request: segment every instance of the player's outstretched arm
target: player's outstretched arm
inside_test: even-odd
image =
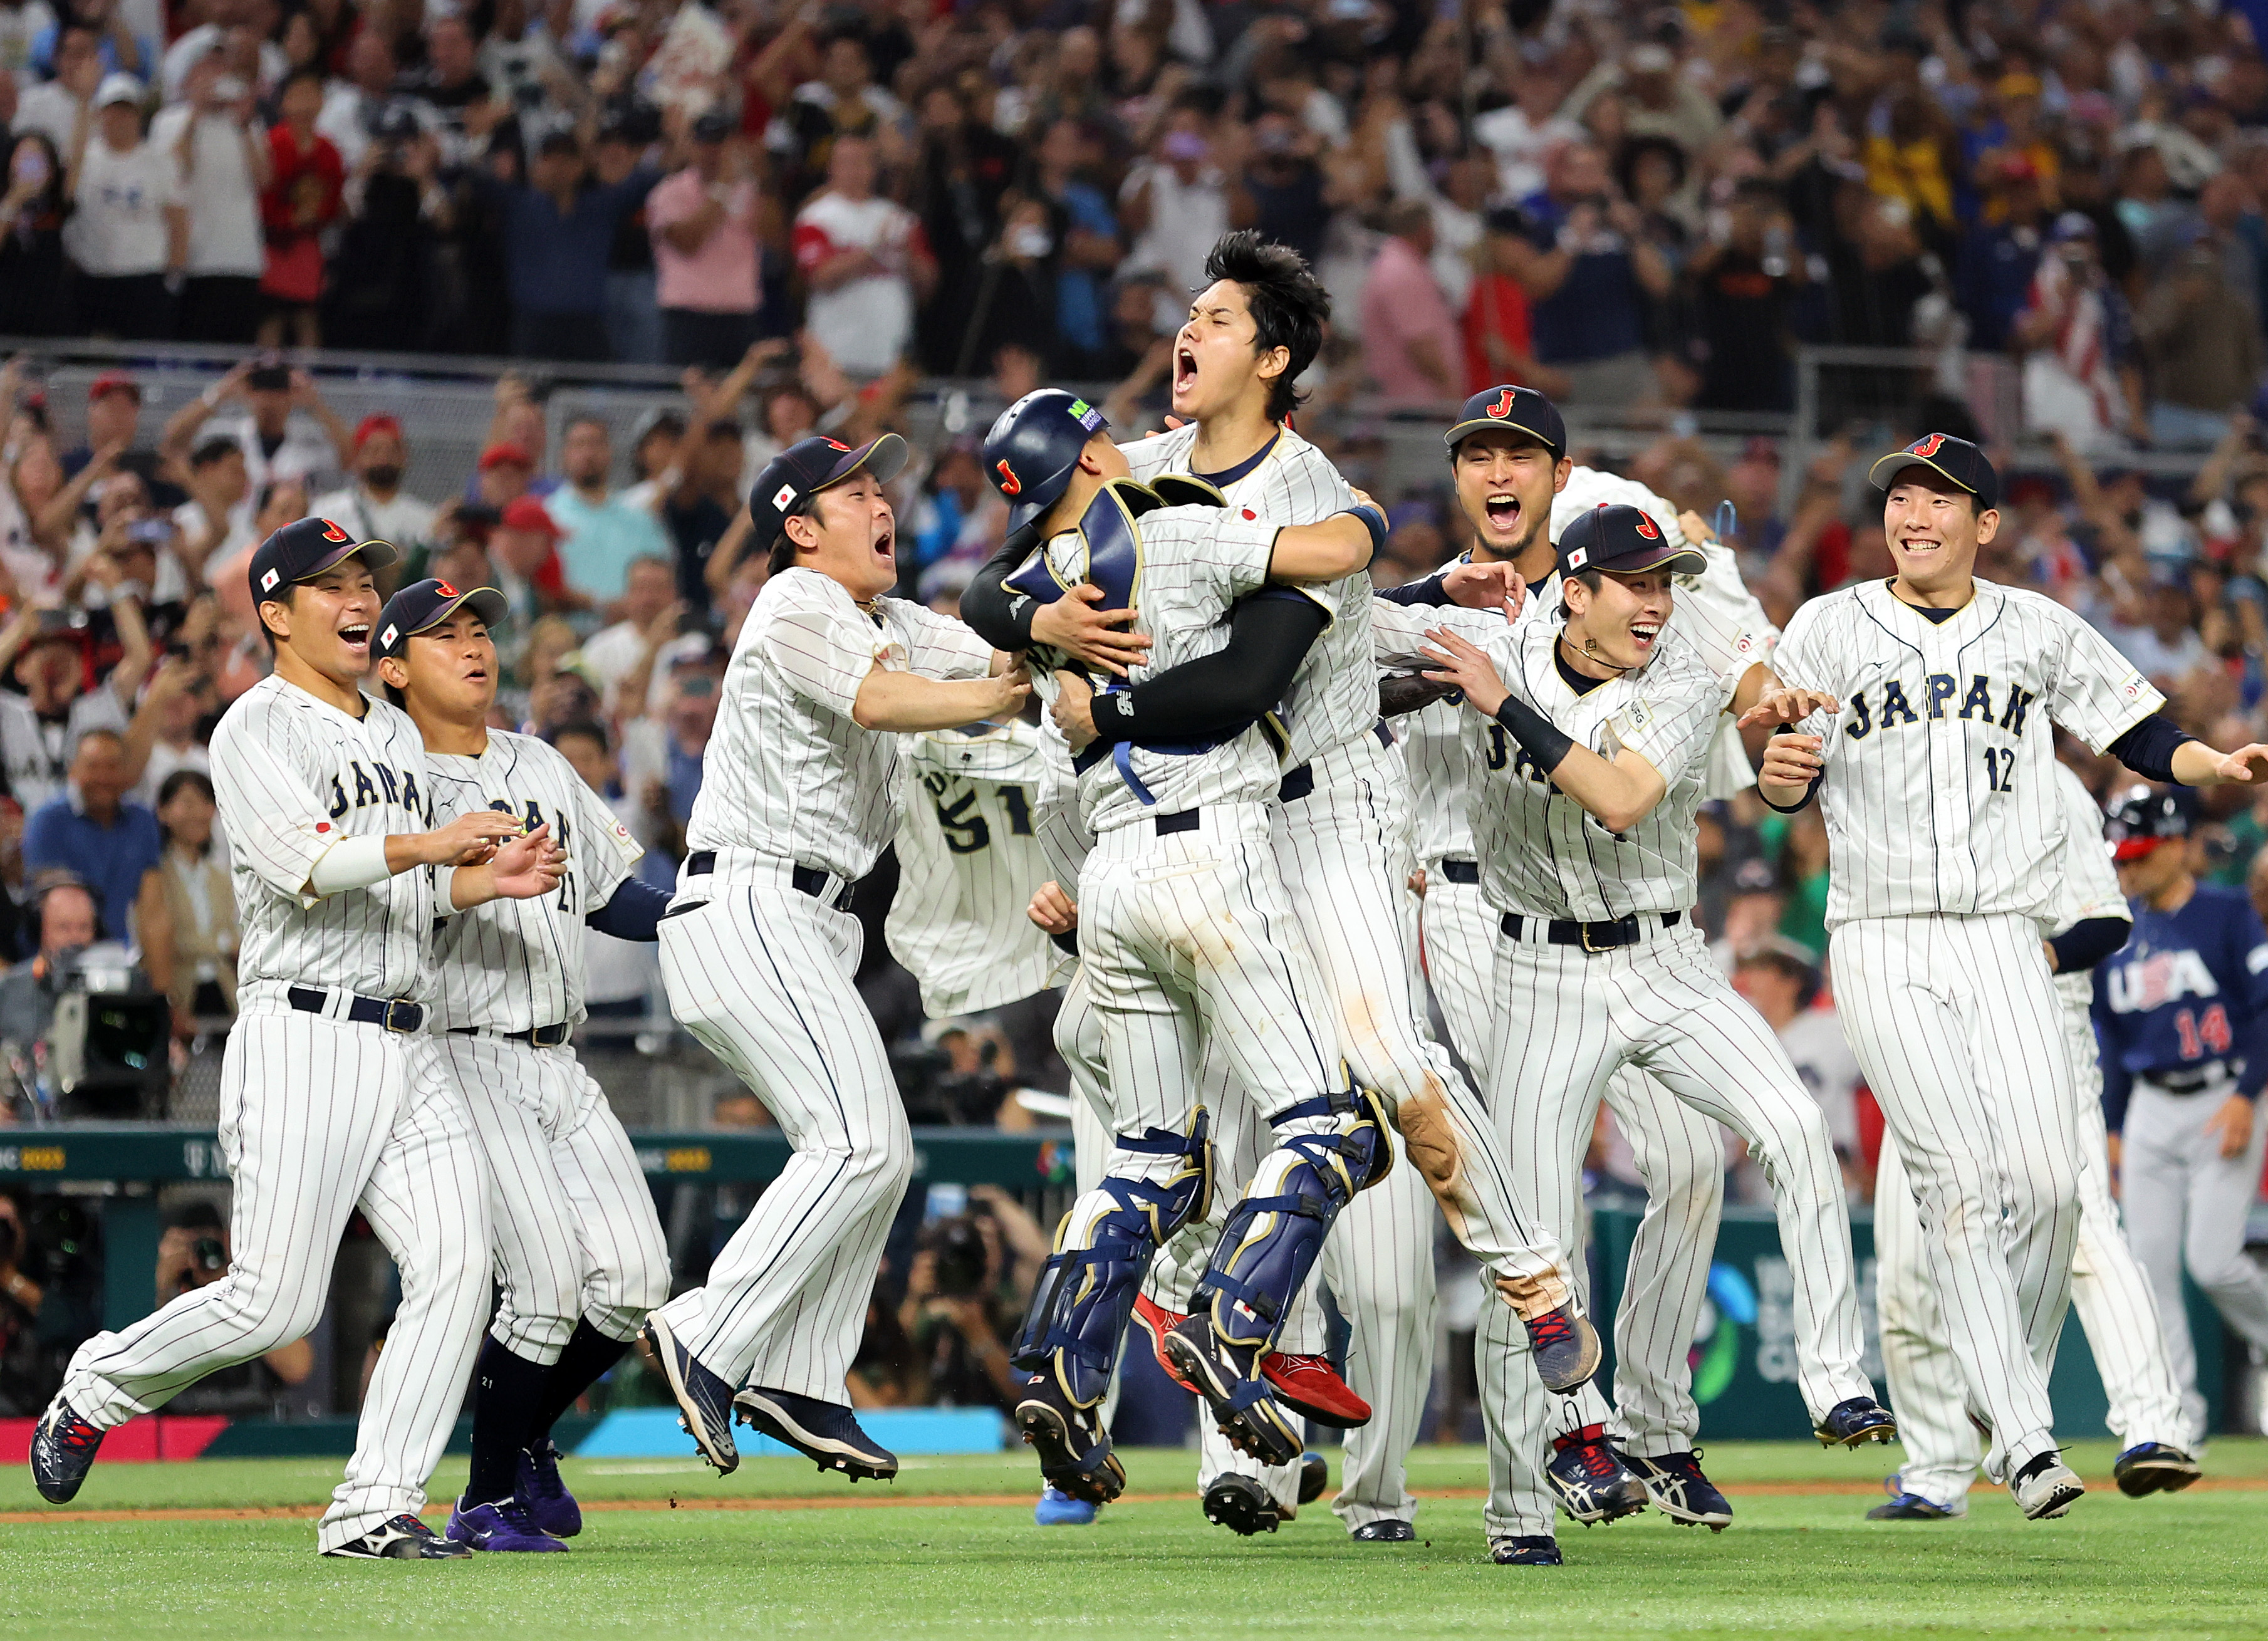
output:
[[[1020,664],[983,679],[943,681],[876,665],[859,686],[850,716],[864,729],[894,732],[917,732],[945,729],[1018,712],[1029,691],[1029,680]]]
[[[1533,707],[1508,690],[1486,652],[1452,632],[1440,629],[1429,636],[1438,647],[1425,652],[1433,666],[1425,675],[1432,681],[1451,684],[1462,690],[1468,705],[1498,722],[1529,754],[1550,780],[1610,832],[1622,833],[1643,820],[1667,793],[1667,782],[1652,762],[1633,750],[1624,749],[1610,761],[1580,745]]]
[[[1385,515],[1374,504],[1365,500],[1355,508],[1312,525],[1283,526],[1276,534],[1269,564],[1269,578],[1278,583],[1316,583],[1336,581],[1367,567],[1377,547],[1382,545],[1386,533]]]
[[[299,892],[308,902],[350,890],[370,887],[402,872],[422,867],[467,867],[487,859],[501,840],[520,837],[524,823],[519,817],[488,808],[467,812],[440,828],[425,833],[350,837],[336,842],[314,861]]]
[[[2195,786],[2225,784],[2268,784],[2268,745],[2252,743],[2224,754],[2205,742],[2190,740],[2176,747],[2169,762],[2175,782]]]

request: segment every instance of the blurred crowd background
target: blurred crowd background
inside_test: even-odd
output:
[[[552,737],[673,878],[733,642],[767,570],[737,519],[753,472],[796,437],[906,430],[917,455],[896,486],[904,593],[948,609],[1003,526],[975,441],[998,407],[1044,382],[1079,385],[1129,434],[1161,426],[1171,342],[1214,239],[1248,225],[1305,254],[1336,298],[1299,426],[1392,511],[1381,583],[1425,574],[1464,545],[1437,442],[1447,408],[1485,384],[1530,383],[1562,403],[1583,462],[1629,475],[1718,525],[1770,612],[1890,568],[1867,462],[1928,429],[1980,439],[2010,480],[2003,525],[1979,569],[2078,609],[2165,689],[2183,725],[2223,746],[2268,738],[2263,304],[2268,301],[2268,74],[2249,12],[2173,0],[2030,4],[1381,0],[0,0],[0,1123],[137,1117],[208,1123],[232,993],[235,924],[204,754],[217,716],[266,670],[243,568],[269,530],[312,511],[408,550],[402,574],[501,587],[512,605],[499,723]],[[1820,972],[1828,846],[1816,814],[1771,816],[1749,796],[1705,814],[1702,922],[1824,1102],[1863,1202],[1879,1130]],[[876,1301],[863,1394],[988,1401],[976,1341],[1013,1326],[1054,1211],[1045,1190],[917,1195]],[[857,901],[869,930],[863,979],[917,1122],[1022,1129],[1058,1120],[1064,1080],[1038,1014],[930,1020],[882,933],[896,871],[887,858]],[[650,952],[594,936],[587,1055],[633,1129],[763,1126],[763,1108],[671,1027]],[[55,1199],[0,1196],[0,1402],[37,1409],[48,1369],[87,1327],[86,1215]],[[2205,873],[2268,897],[2268,802],[2213,793],[2195,846]],[[745,1188],[661,1187],[680,1280],[695,1282],[747,1204]],[[217,1275],[225,1236],[210,1189],[178,1203],[159,1286]],[[129,1001],[57,1056],[75,990]],[[1604,1127],[1592,1160],[1602,1190],[1633,1183],[1628,1150]],[[2127,777],[2066,747],[2100,797]],[[1735,1198],[1764,1196],[1736,1152]]]

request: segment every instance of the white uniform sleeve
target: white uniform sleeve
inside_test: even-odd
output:
[[[886,601],[891,624],[903,636],[909,670],[927,677],[944,680],[982,678],[990,673],[993,653],[991,647],[962,622],[908,600],[890,600]]]
[[[276,716],[268,716],[256,732],[242,725],[217,748],[220,779],[215,781],[217,812],[233,852],[277,892],[298,900],[303,908],[313,908],[320,897],[305,893],[316,862],[345,836],[331,816],[318,781],[293,765],[263,737],[283,728]]]
[[[814,572],[790,570],[777,579],[784,583],[772,608],[750,614],[764,623],[755,640],[799,696],[846,717],[850,716],[857,694],[877,661],[891,651],[890,635],[860,613],[843,589]],[[805,578],[825,585],[808,585]]]
[[[1741,578],[1734,555],[1720,543],[1702,546],[1708,567],[1700,577],[1678,577],[1672,621],[1718,675],[1723,688],[1723,704],[1727,704],[1750,667],[1769,660],[1781,636]]]
[[[1500,612],[1452,606],[1408,606],[1373,595],[1372,604],[1374,657],[1380,667],[1399,670],[1423,668],[1432,665],[1418,651],[1427,630],[1446,629],[1485,650],[1492,640],[1509,633],[1511,627]]]
[[[1278,525],[1271,520],[1243,518],[1239,512],[1201,508],[1174,509],[1176,516],[1167,527],[1188,534],[1198,544],[1194,556],[1201,582],[1218,593],[1226,605],[1267,584]]]
[[[575,790],[577,857],[575,865],[583,881],[582,911],[586,915],[605,907],[622,883],[632,875],[633,868],[644,851],[611,807],[570,769],[566,773]]]
[[[1815,601],[1799,609],[1774,650],[1773,669],[1785,687],[1823,691],[1835,696],[1839,707],[1844,703],[1840,675],[1828,660],[1829,624],[1822,616],[1822,605]],[[1830,760],[1842,738],[1833,732],[1840,717],[1822,711],[1814,713],[1794,727],[1802,732],[1818,735],[1822,739],[1822,757]]]
[[[2102,813],[2078,776],[2068,765],[2057,762],[2056,778],[2065,814],[2062,902],[2071,923],[2102,917],[2132,918],[2120,888],[2110,850],[2102,836]]]
[[[1608,726],[1624,750],[1639,754],[1668,783],[1674,783],[1707,749],[1719,710],[1713,681],[1702,668],[1680,669],[1658,681],[1641,678],[1631,700],[1607,718]]]
[[[2053,657],[2044,704],[2052,721],[2099,753],[2146,717],[2165,705],[2165,698],[2106,638],[2076,615],[2051,604],[2061,639],[2060,653]]]

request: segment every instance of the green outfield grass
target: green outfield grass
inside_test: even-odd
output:
[[[1177,1495],[1113,1505],[1093,1528],[1036,1529],[1029,1518],[1035,1472],[1025,1455],[911,1461],[894,1490],[849,1485],[792,1460],[755,1460],[722,1483],[689,1461],[571,1462],[570,1482],[586,1502],[638,1501],[650,1507],[594,1511],[570,1554],[430,1565],[336,1564],[313,1556],[312,1522],[287,1518],[8,1520],[0,1526],[0,1633],[11,1637],[288,1635],[507,1637],[615,1633],[659,1637],[773,1634],[859,1638],[1154,1634],[1192,1637],[1454,1636],[1580,1637],[1716,1634],[2268,1637],[2268,1442],[2223,1440],[2207,1457],[2210,1477],[2253,1483],[2132,1502],[2102,1487],[2061,1523],[2025,1524],[1999,1491],[1979,1489],[1965,1522],[1870,1525],[1857,1491],[1896,1461],[1896,1448],[1862,1455],[1769,1444],[1713,1448],[1707,1468],[1735,1491],[1736,1527],[1722,1535],[1672,1527],[1654,1515],[1589,1532],[1562,1523],[1570,1564],[1560,1571],[1496,1568],[1487,1561],[1475,1497],[1486,1476],[1477,1449],[1422,1449],[1412,1460],[1422,1542],[1403,1548],[1355,1545],[1321,1504],[1273,1536],[1242,1541],[1205,1524],[1185,1496],[1194,1455],[1166,1451],[1127,1454],[1134,1495]],[[337,1478],[335,1466],[306,1461],[219,1461],[175,1465],[98,1466],[74,1510],[246,1509],[316,1505]],[[796,1499],[844,1503],[895,1495],[984,1500],[857,1509],[796,1507]],[[26,1475],[0,1475],[0,1513],[39,1509]],[[2108,1475],[2109,1445],[2088,1444],[2072,1455],[2089,1480]],[[453,1460],[434,1481],[438,1497],[462,1482]],[[770,1501],[775,1508],[703,1509],[718,1500]]]

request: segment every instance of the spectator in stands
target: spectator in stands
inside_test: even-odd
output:
[[[26,1274],[22,1267],[33,1258],[23,1202],[18,1192],[0,1192],[0,1416],[27,1419],[36,1418],[60,1383],[64,1363],[55,1359],[58,1350],[41,1337],[40,1316],[46,1302],[43,1285]],[[0,1100],[0,1123],[13,1122],[15,1115],[8,1102]]]
[[[611,242],[608,260],[606,324],[608,344],[615,363],[659,364],[665,357],[665,338],[660,313],[656,254],[650,218],[656,195],[650,194],[644,208],[622,217]],[[642,160],[644,147],[627,120],[610,116],[600,125],[593,152],[594,172],[601,187],[613,186],[629,178]],[[777,210],[776,202],[758,193],[759,210]]]
[[[128,728],[129,708],[150,667],[148,637],[130,599],[114,611],[124,654],[105,681],[88,691],[83,637],[87,628],[83,612],[23,607],[0,632],[0,666],[9,668],[21,694],[0,690],[0,761],[4,761],[8,789],[31,814],[62,795],[81,739],[98,729],[122,736]],[[128,785],[140,775],[137,768],[129,770]]]
[[[167,781],[179,770],[210,773],[210,751],[197,732],[202,721],[217,714],[212,673],[219,653],[219,606],[210,594],[194,602],[173,639],[180,653],[170,657],[157,669],[129,727],[128,746],[148,747],[142,776],[130,794],[135,801],[157,811],[164,820],[162,795]]]
[[[379,138],[381,121],[396,105],[397,63],[390,43],[380,31],[363,27],[355,33],[343,54],[343,77],[331,81],[326,86],[323,106],[316,121],[316,130],[334,145],[346,171],[359,174],[364,169],[366,151]]]
[[[268,357],[240,362],[171,417],[160,439],[160,451],[177,459],[186,453],[198,431],[227,404],[229,414],[218,416],[212,432],[233,438],[242,453],[247,481],[255,491],[276,481],[292,480],[303,482],[350,466],[353,445],[351,432],[323,398],[312,375]]]
[[[1821,1106],[1850,1192],[1859,1198],[1871,1191],[1859,1131],[1856,1096],[1862,1077],[1832,1005],[1814,1005],[1822,984],[1815,953],[1793,941],[1775,938],[1742,957],[1733,974],[1733,985],[1757,1011],[1779,1038],[1807,1090]],[[1770,1202],[1770,1190],[1760,1168],[1744,1155],[1738,1170],[1735,1199],[1749,1202]]]
[[[2015,322],[2014,339],[2025,350],[2023,394],[2025,422],[2033,430],[2059,433],[2081,451],[2116,446],[2124,435],[2148,436],[2142,408],[2140,375],[2133,358],[2132,320],[2124,297],[2105,277],[2096,255],[2095,225],[2081,215],[2067,212],[2058,218],[2051,233],[2051,249],[2038,263],[2025,309]]]
[[[671,557],[657,555],[637,557],[629,564],[615,622],[592,636],[582,646],[583,663],[601,692],[603,706],[609,714],[622,714],[625,704],[617,698],[617,687],[635,673],[643,685],[659,646],[676,637],[685,607],[676,600],[676,574]]]
[[[87,948],[106,933],[100,925],[98,901],[87,886],[64,873],[33,884],[28,910],[35,932],[35,951],[10,968],[0,980],[0,1044],[13,1045],[27,1063],[34,1058],[34,1046],[44,1041],[54,1017],[55,996],[46,982],[61,956]]]
[[[161,110],[151,126],[151,142],[170,155],[178,167],[188,230],[183,284],[176,313],[176,334],[189,341],[241,344],[252,342],[261,317],[259,286],[264,266],[260,198],[274,171],[271,150],[256,116],[257,87],[232,75],[217,51],[198,61],[187,75],[180,100]]]
[[[266,302],[257,337],[263,347],[278,347],[288,339],[303,349],[321,345],[317,305],[323,283],[322,239],[341,212],[345,169],[336,148],[314,129],[323,99],[321,75],[313,67],[296,70],[284,82],[280,95],[280,119],[269,134],[270,176],[261,203],[267,243],[261,290]]]
[[[497,205],[513,306],[512,351],[520,357],[596,362],[608,357],[605,323],[608,259],[620,219],[640,208],[659,175],[642,164],[615,185],[600,184],[587,175],[581,143],[571,131],[554,130],[543,136],[530,163],[525,185],[499,181],[478,168],[468,173]]]
[[[472,482],[475,506],[491,516],[486,522],[491,524],[514,502],[525,497],[534,497],[535,460],[527,449],[516,443],[491,443],[481,454]]]
[[[1752,179],[1739,185],[1723,217],[1724,230],[1694,253],[1688,273],[1697,286],[1697,351],[1701,353],[1702,381],[1697,403],[1706,408],[1743,411],[1786,411],[1793,403],[1793,302],[1808,281],[1805,263],[1778,188],[1764,179]]]
[[[796,214],[794,234],[795,261],[809,289],[807,322],[812,334],[840,368],[855,378],[877,377],[895,365],[912,341],[916,307],[933,286],[937,273],[917,218],[906,208],[875,194],[876,160],[873,143],[863,137],[843,136],[832,142],[827,171],[828,185]]]
[[[410,458],[400,419],[383,413],[365,416],[352,432],[348,466],[351,477],[347,486],[316,497],[311,504],[313,513],[341,522],[361,540],[376,539],[391,542],[405,553],[431,545],[437,514],[436,506],[407,491],[402,485]]]
[[[823,41],[820,77],[799,85],[768,131],[767,143],[784,162],[783,180],[787,198],[802,198],[822,175],[830,178],[836,141],[848,136],[870,142],[893,136],[907,122],[906,109],[889,92],[875,85],[865,40],[855,29],[842,29]]]
[[[80,322],[89,334],[135,341],[166,337],[173,328],[173,302],[167,282],[179,276],[187,261],[189,232],[175,158],[143,134],[141,84],[123,74],[107,77],[77,121],[66,174],[66,194],[73,208],[64,227],[64,247],[80,275],[76,289]]]
[[[999,241],[1011,187],[1019,181],[1023,153],[1016,141],[978,119],[957,87],[942,82],[929,88],[919,102],[919,149],[912,192],[923,240],[936,264],[934,284],[924,296],[917,326],[920,357],[927,369],[944,375],[966,371],[969,363],[990,356],[982,341],[1000,328],[990,323],[1000,311],[1021,319],[1027,312],[1014,296],[999,289],[1004,257]],[[1052,232],[1042,226],[1052,247]]]
[[[1160,128],[1148,158],[1129,171],[1119,197],[1120,217],[1135,239],[1127,259],[1130,267],[1160,271],[1174,291],[1192,293],[1205,287],[1204,262],[1214,242],[1249,214],[1249,203],[1232,197],[1233,179],[1241,172],[1241,157],[1232,150],[1226,157],[1217,153],[1215,129],[1205,99],[1195,92],[1178,101]]]
[[[341,151],[350,173],[342,195],[347,217],[328,268],[321,328],[331,347],[382,350],[425,349],[438,333],[438,246],[456,221],[454,201],[439,185],[440,146],[406,106],[389,106],[355,158]]]
[[[666,358],[672,364],[726,368],[738,363],[755,339],[760,299],[758,237],[764,203],[746,146],[722,113],[711,111],[692,122],[692,162],[655,187],[645,205],[661,313]]]
[[[561,531],[541,498],[523,495],[504,506],[488,539],[488,557],[493,570],[493,584],[506,596],[515,624],[502,647],[508,651],[524,644],[535,619],[543,614],[588,607],[588,599],[566,585],[556,548]],[[506,666],[518,659],[507,653]]]
[[[2191,247],[2156,284],[2135,319],[2135,329],[2151,368],[2150,437],[2156,445],[2169,449],[2210,449],[2225,435],[2229,412],[2250,400],[2259,386],[2264,363],[2261,331],[2252,294],[2235,287],[2228,276],[2228,259],[2221,234],[2202,218],[2190,225]]]
[[[52,64],[54,77],[21,91],[11,128],[15,133],[36,132],[46,136],[59,153],[70,154],[83,114],[89,110],[106,76],[101,35],[84,23],[67,19],[56,35]]]
[[[0,177],[0,335],[43,336],[65,335],[69,327],[69,279],[63,234],[70,210],[65,174],[58,147],[40,129],[23,129],[6,148],[6,170]]]
[[[130,773],[123,737],[114,730],[97,728],[81,735],[72,757],[67,791],[27,815],[23,848],[26,870],[35,878],[45,872],[66,871],[97,893],[106,928],[121,938],[129,938],[133,909],[142,888],[143,872],[157,865],[163,844],[156,814],[125,797],[140,774],[138,769]]]
[[[1434,240],[1434,217],[1424,200],[1406,200],[1394,206],[1388,219],[1390,232],[1370,266],[1364,285],[1361,310],[1364,364],[1383,402],[1390,408],[1424,408],[1454,403],[1462,394],[1461,342],[1455,318],[1429,263]]]
[[[634,505],[609,489],[614,459],[606,423],[594,416],[580,416],[569,421],[561,446],[564,482],[549,498],[549,513],[562,533],[557,548],[569,585],[604,604],[622,596],[630,564],[639,556],[667,554],[670,545],[652,510]]]
[[[722,418],[711,421],[682,443],[679,458],[681,478],[662,501],[659,515],[673,542],[680,598],[694,609],[706,613],[714,596],[706,574],[709,559],[744,502],[740,488],[742,458],[741,431],[737,423]]]
[[[1643,224],[1634,206],[1616,190],[1597,145],[1572,140],[1551,152],[1547,162],[1547,186],[1521,202],[1528,241],[1507,241],[1499,247],[1509,273],[1522,284],[1533,302],[1532,320],[1536,358],[1565,375],[1571,401],[1580,405],[1625,405],[1643,402],[1652,393],[1653,375],[1645,349],[1645,298],[1667,297],[1673,276],[1656,248],[1641,236]]]
[[[2014,320],[2025,305],[2045,239],[2047,216],[2036,167],[2031,158],[2015,155],[1997,163],[1997,185],[1989,196],[1984,220],[1970,228],[1962,237],[1958,269],[1959,304],[1969,323],[1968,346],[1981,351],[1996,352],[2007,350]]]
[[[215,848],[216,804],[209,777],[198,769],[183,768],[168,776],[159,792],[157,816],[162,829],[161,858],[145,872],[137,901],[136,922],[144,969],[152,985],[173,1001],[175,1034],[187,1039],[200,1034],[199,1022],[225,1019],[234,1015],[239,927],[224,852]]]
[[[176,1414],[276,1416],[291,1387],[305,1384],[314,1372],[317,1360],[312,1341],[305,1337],[280,1345],[255,1358],[205,1376],[167,1404]],[[232,1258],[228,1226],[210,1203],[194,1203],[173,1212],[160,1240],[156,1272],[156,1305],[162,1306],[180,1295],[220,1281],[229,1274]]]
[[[1123,254],[1117,223],[1107,194],[1090,180],[1089,139],[1082,125],[1066,118],[1050,122],[1037,151],[1035,191],[1052,208],[1062,243],[1055,296],[1057,357],[1054,363],[1060,372],[1081,380],[1100,373],[1095,367],[1103,351],[1108,277]]]
[[[490,83],[478,70],[476,40],[468,18],[446,12],[433,17],[425,26],[425,68],[396,85],[411,100],[420,127],[439,132],[443,163],[453,167],[467,164],[474,156],[472,144],[487,138],[511,112],[508,106],[494,97]]]

